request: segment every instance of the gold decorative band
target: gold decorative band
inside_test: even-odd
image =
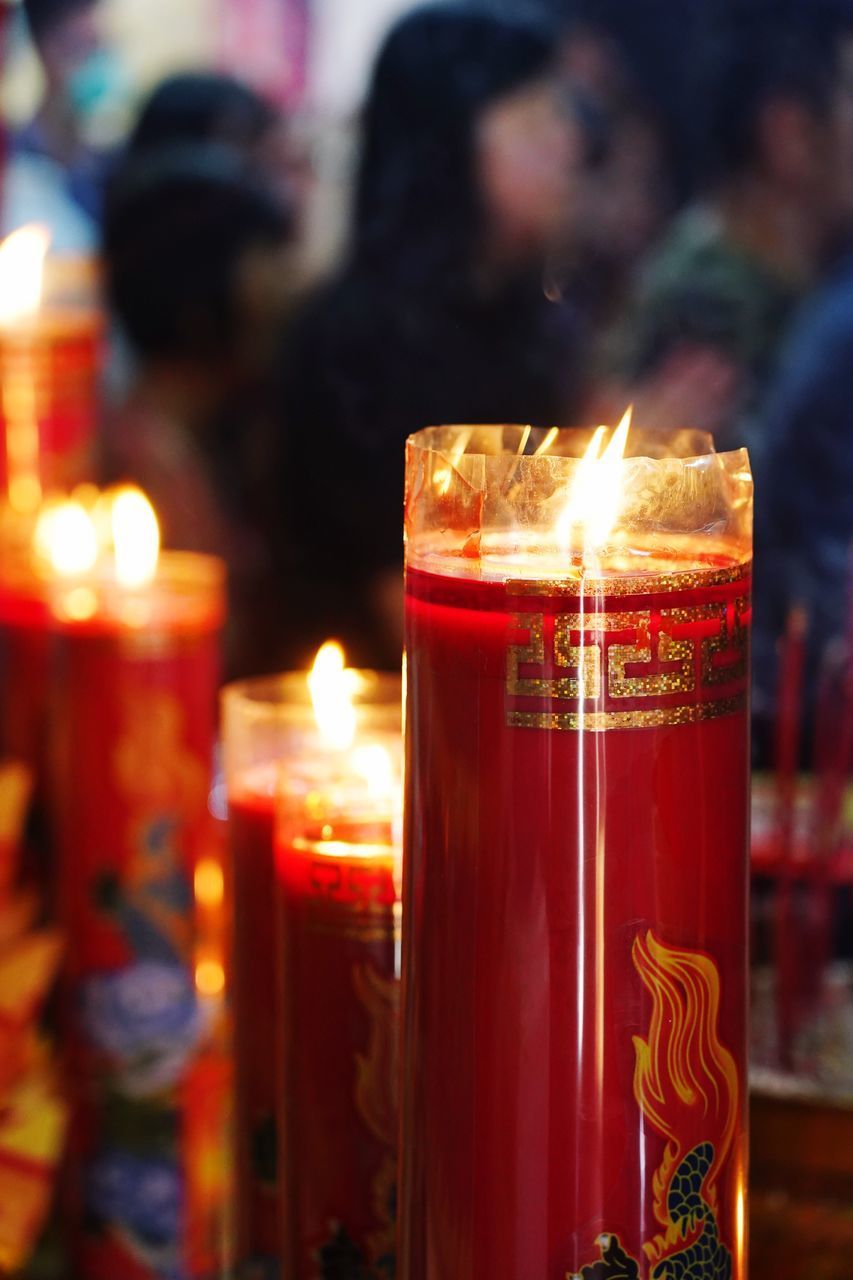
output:
[[[689,570],[656,575],[616,576],[609,578],[573,578],[549,580],[507,580],[506,585],[507,594],[543,598],[558,596],[607,598],[665,594],[739,583],[748,581],[752,568],[751,560],[740,564],[718,569]]]
[[[717,701],[674,707],[629,711],[617,711],[567,712],[563,713],[508,710],[507,723],[509,727],[554,730],[599,732],[612,729],[652,728],[694,724],[742,711],[746,706],[746,691]]]
[[[750,603],[746,593],[725,600],[689,606],[581,613],[520,612],[508,616],[509,632],[519,638],[506,646],[506,723],[511,727],[597,730],[691,724],[739,711],[746,705]]]

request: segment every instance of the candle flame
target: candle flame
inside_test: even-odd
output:
[[[160,532],[155,512],[150,502],[141,490],[129,486],[119,490],[112,500],[110,513],[111,535],[115,556],[116,578],[121,586],[130,589],[143,587],[152,580],[156,572],[160,545]]]
[[[629,407],[606,447],[602,449],[608,429],[600,426],[594,434],[585,454],[578,464],[571,486],[568,500],[557,520],[555,534],[558,545],[563,550],[570,549],[574,530],[580,529],[583,549],[592,551],[603,544],[612,531],[618,519],[622,503],[621,468],[631,424],[633,407]]]
[[[336,750],[347,750],[354,741],[356,729],[356,714],[352,696],[358,682],[357,673],[346,668],[344,651],[337,642],[329,641],[321,646],[317,653],[308,681],[317,726],[325,745]]]
[[[50,243],[50,232],[46,227],[36,224],[30,224],[13,232],[0,243],[0,323],[6,326],[32,320],[38,312],[41,301],[45,260]]]
[[[390,752],[378,742],[357,748],[353,753],[352,761],[354,770],[366,783],[368,794],[379,800],[394,793],[394,766]]]
[[[37,553],[60,578],[75,578],[89,572],[97,562],[99,549],[96,529],[90,514],[82,504],[75,500],[68,500],[45,506],[39,516],[35,532],[35,548]]]
[[[447,465],[436,470],[433,477],[433,481],[436,489],[442,496],[446,496],[450,489],[454,470],[463,456],[473,433],[472,428],[462,432],[449,452]]]

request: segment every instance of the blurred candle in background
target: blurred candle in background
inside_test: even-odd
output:
[[[627,419],[615,433],[551,432],[537,443],[529,428],[439,428],[411,438],[407,458],[407,789],[403,984],[405,996],[400,1265],[404,1280],[481,1276],[503,1280],[695,1275],[746,1278],[748,640],[750,621],[752,483],[745,451],[718,456],[698,433],[629,436]]]
[[[338,645],[322,647],[309,680],[316,724],[311,746],[286,764],[280,782],[276,842],[281,948],[281,984],[277,1018],[281,1040],[283,1259],[285,1280],[311,1280],[318,1275],[394,1275],[395,1258],[397,1127],[397,1034],[399,934],[398,843],[402,754],[400,680],[346,669]]]
[[[234,888],[234,956],[233,1007],[236,1085],[235,1129],[239,1185],[237,1223],[238,1261],[275,1269],[282,1247],[280,1188],[277,1173],[281,1091],[277,1064],[277,1000],[276,887],[273,852],[276,793],[284,763],[315,747],[316,734],[304,672],[239,682],[224,689],[222,696],[222,734],[227,791],[231,870]]]
[[[97,271],[92,259],[48,256],[50,237],[48,230],[33,224],[10,234],[0,245],[0,491],[14,512],[23,514],[35,512],[44,494],[69,488],[92,477],[94,440],[98,413],[98,388],[103,322],[97,300]]]
[[[67,946],[61,1014],[72,1116],[65,1212],[72,1270],[93,1280],[218,1274],[227,1262],[229,1201],[227,1117],[229,1077],[224,1010],[227,962],[227,882],[209,808],[224,587],[222,564],[211,558],[158,551],[157,519],[143,494],[130,489],[95,497],[93,504],[67,501],[44,509],[37,532],[37,549],[49,561],[47,593],[56,648],[50,728],[51,804],[57,855],[58,912]]]

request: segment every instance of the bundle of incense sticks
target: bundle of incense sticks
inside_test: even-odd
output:
[[[853,756],[853,590],[846,635],[828,645],[821,656],[815,692],[812,750],[811,807],[804,840],[796,839],[796,803],[799,766],[805,735],[805,680],[809,619],[800,607],[792,608],[780,647],[780,670],[776,743],[776,781],[775,839],[777,876],[774,930],[774,958],[776,971],[778,1051],[780,1067],[792,1068],[793,1045],[805,1010],[815,1007],[833,951],[836,891],[844,845],[844,805]]]

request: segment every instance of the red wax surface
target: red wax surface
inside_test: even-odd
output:
[[[53,795],[61,911],[67,945],[62,1007],[69,1090],[74,1105],[67,1168],[65,1222],[73,1224],[69,1248],[73,1272],[90,1280],[155,1280],[165,1274],[192,1277],[216,1274],[222,1263],[222,1220],[227,1198],[222,1134],[203,1144],[197,1132],[199,1107],[209,1112],[218,1093],[210,1084],[221,1033],[220,1005],[197,999],[194,980],[195,948],[193,877],[198,860],[215,856],[216,842],[208,806],[219,668],[219,644],[213,609],[197,632],[133,633],[103,618],[57,630],[57,705],[52,718]]]
[[[397,999],[394,863],[389,822],[371,826],[335,823],[333,839],[345,846],[334,853],[320,852],[321,829],[306,831],[302,848],[283,840],[277,851],[282,923],[284,1115],[282,1151],[286,1280],[314,1280],[318,1274],[386,1276],[394,1254],[397,1115],[396,1097]]]
[[[240,1258],[277,1255],[281,1248],[280,1206],[276,1180],[278,1095],[276,1067],[276,913],[273,847],[275,802],[273,770],[260,768],[236,779],[229,796],[229,826],[235,895],[234,906],[235,932],[233,1002],[236,1084],[236,1130],[239,1176],[238,1227]]]
[[[35,580],[27,578],[24,582],[0,582],[0,757],[12,756],[33,765],[38,762],[46,705],[50,644],[48,636],[49,613],[46,601]]]
[[[649,613],[654,631],[660,611],[720,605],[732,634],[737,599],[748,598],[749,581],[672,593],[586,599],[514,594],[506,586],[409,571],[407,585],[407,816],[403,979],[407,1068],[403,1095],[402,1274],[405,1280],[562,1280],[600,1260],[598,1237],[615,1234],[644,1277],[654,1274],[642,1247],[665,1229],[655,1213],[653,1179],[663,1162],[667,1142],[634,1098],[635,1036],[649,1041],[652,1003],[631,953],[649,931],[668,947],[701,952],[713,960],[723,989],[716,1034],[737,1068],[735,1133],[716,1181],[718,1235],[733,1256],[732,1277],[745,1280],[736,1199],[745,1174],[748,727],[746,707],[696,723],[594,731],[508,725],[509,708],[566,714],[579,704],[549,696],[510,696],[507,649],[529,641],[530,614],[543,618],[544,662],[520,662],[522,677],[552,679],[573,673],[554,653],[554,627],[561,614]],[[702,1088],[678,1100],[664,1051],[661,1107],[675,1128],[680,1156],[703,1141],[721,1145],[728,1096],[718,1071],[705,1072],[690,1034],[681,1045]],[[627,712],[743,694],[746,676],[718,673],[712,689],[700,679],[701,643],[693,647],[697,691],[668,698],[622,698],[616,706]],[[609,644],[638,644],[636,617],[599,636],[604,672]],[[706,623],[692,612],[676,633],[689,642],[721,633],[721,618]],[[657,655],[655,663],[627,662],[626,675],[676,670]],[[586,1273],[592,1277],[635,1274],[616,1268]],[[724,644],[714,663],[730,661]]]

